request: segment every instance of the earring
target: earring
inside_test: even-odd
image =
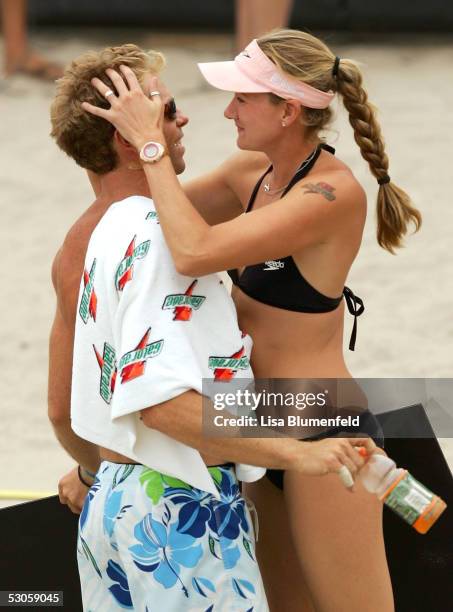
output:
[[[286,122],[284,121],[281,122],[282,127],[286,127]]]

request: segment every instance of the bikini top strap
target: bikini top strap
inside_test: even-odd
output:
[[[364,304],[362,299],[354,294],[351,289],[345,286],[343,292],[343,293],[349,313],[354,316],[354,322],[350,340],[349,345],[349,349],[353,352],[355,349],[356,340],[357,334],[357,317],[363,313],[365,309]]]
[[[321,143],[320,145],[321,149],[325,150],[333,155],[335,155],[335,151],[336,152],[335,148],[330,145],[326,143]]]
[[[239,283],[239,274],[237,269],[231,269],[227,271],[227,272],[232,281],[232,282],[234,285],[238,285]]]
[[[272,169],[272,165],[271,165],[260,178],[256,184],[250,198],[245,212],[247,213],[251,210],[257,195],[259,189],[265,177]]]
[[[310,163],[301,170],[297,170],[295,174],[281,196],[282,197],[300,180],[305,177],[312,168],[317,160],[322,150],[325,150],[334,155],[335,153],[335,149],[326,143],[321,143],[318,147],[314,156]],[[272,164],[260,178],[256,184],[250,198],[245,213],[250,212],[256,198],[259,189],[266,175],[272,171],[273,167]]]
[[[296,172],[290,182],[285,189],[282,194],[282,198],[286,195],[295,184],[307,176],[307,175],[311,170],[320,156],[322,150],[325,150],[332,154],[335,154],[335,149],[329,145],[324,143],[320,143],[317,147],[315,152],[312,158],[308,164],[304,161],[301,166]]]

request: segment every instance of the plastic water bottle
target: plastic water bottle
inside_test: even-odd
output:
[[[446,507],[446,503],[413,477],[407,470],[397,467],[394,461],[386,456],[374,453],[360,471],[360,477],[364,486],[369,492],[374,493],[390,508],[421,534],[425,534],[437,520]]]

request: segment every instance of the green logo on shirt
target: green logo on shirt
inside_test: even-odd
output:
[[[127,283],[133,278],[133,268],[135,260],[144,258],[148,253],[150,245],[150,239],[141,243],[136,247],[135,244],[136,236],[134,236],[126,251],[123,259],[119,265],[115,275],[115,285],[118,291],[122,291]]]
[[[100,394],[103,400],[108,404],[110,404],[114,391],[117,373],[116,362],[116,354],[114,348],[109,343],[105,342],[102,357],[101,356],[93,344],[93,348],[99,365],[101,369],[100,390]]]
[[[84,269],[83,277],[84,287],[79,309],[79,313],[84,323],[86,324],[90,316],[96,321],[97,303],[97,297],[94,288],[94,279],[96,267],[96,259],[94,259],[89,273]]]
[[[214,370],[214,381],[230,382],[239,369],[243,370],[249,368],[250,364],[249,359],[245,353],[245,349],[243,345],[238,351],[229,356],[222,357],[220,356],[213,356],[209,357],[208,366],[209,368]]]
[[[223,357],[209,357],[209,368],[212,369],[222,368],[239,369],[247,369],[249,366],[249,360],[247,356],[239,358]]]
[[[150,211],[146,216],[145,220],[147,220],[156,221],[158,225],[159,224],[159,220],[158,215],[156,211]]]
[[[173,309],[174,316],[173,320],[186,321],[190,320],[192,313],[192,309],[198,310],[207,297],[196,295],[192,295],[193,289],[198,281],[194,280],[184,294],[175,294],[167,295],[163,304],[162,309]]]
[[[144,335],[138,344],[133,350],[128,352],[121,357],[119,364],[121,379],[122,384],[140,376],[144,374],[145,367],[147,359],[154,357],[160,354],[164,342],[163,338],[148,344],[148,339],[150,334],[151,328],[149,328]]]

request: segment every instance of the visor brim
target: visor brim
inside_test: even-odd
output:
[[[225,61],[223,62],[218,62],[198,63],[198,67],[206,81],[215,88],[226,91],[248,93],[265,93],[271,90],[255,82],[241,72],[234,61]]]

